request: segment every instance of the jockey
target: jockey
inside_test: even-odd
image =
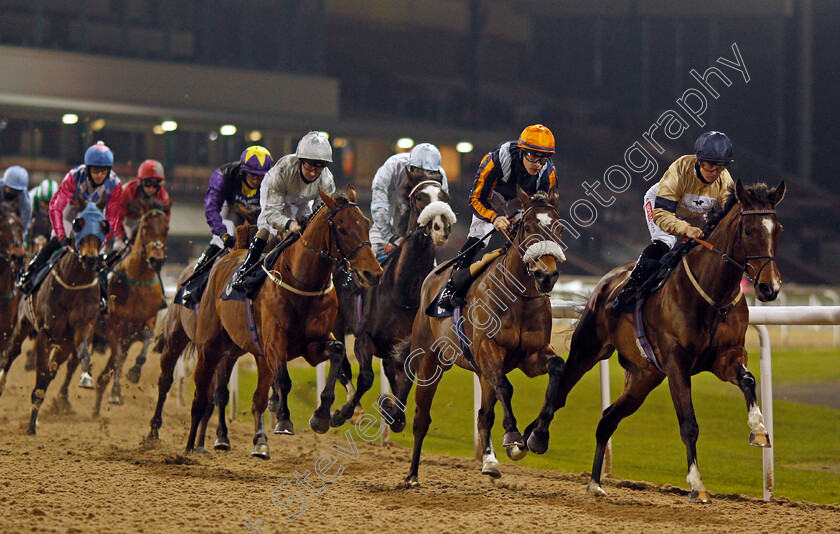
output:
[[[29,176],[27,171],[23,167],[17,166],[13,166],[6,169],[0,182],[0,188],[2,186],[3,196],[0,202],[13,204],[17,203],[17,210],[23,225],[23,235],[24,241],[27,237],[32,214],[32,203],[27,191],[29,183]]]
[[[228,211],[238,204],[254,209],[260,205],[260,187],[265,175],[273,165],[273,160],[267,148],[255,145],[242,152],[240,160],[223,165],[212,173],[204,202],[206,219],[213,235],[210,244],[199,258],[194,269],[195,274],[211,267],[222,248],[234,248],[236,241],[234,235],[235,225]]]
[[[630,303],[641,286],[659,266],[659,261],[677,242],[679,235],[691,238],[703,238],[702,230],[685,219],[701,218],[719,204],[724,204],[734,183],[730,174],[725,168],[733,161],[731,140],[724,134],[717,131],[709,131],[702,134],[696,141],[693,154],[681,156],[669,167],[660,181],[649,188],[644,197],[645,216],[652,242],[640,255],[626,284],[613,303],[614,310]]]
[[[503,231],[512,224],[502,209],[519,207],[517,186],[531,196],[540,190],[547,192],[557,187],[554,165],[550,158],[555,152],[555,140],[551,131],[540,123],[525,127],[518,140],[505,142],[484,156],[476,173],[470,199],[473,215],[467,240],[453,266],[452,272],[439,300],[439,306],[450,309],[462,304],[472,279],[469,268],[477,252],[486,245],[489,239],[481,240],[492,230]]]
[[[45,179],[37,186],[29,190],[29,194],[33,208],[33,213],[37,213],[42,210],[49,211],[49,204],[52,198],[58,189],[58,182],[50,179]]]
[[[49,213],[53,231],[52,237],[31,262],[26,271],[20,278],[17,286],[25,296],[32,292],[32,278],[43,266],[55,251],[70,244],[69,234],[78,209],[71,202],[78,194],[87,201],[96,203],[105,202],[104,214],[110,226],[109,237],[123,235],[119,209],[122,188],[118,176],[112,169],[114,161],[113,152],[100,140],[86,150],[83,164],[69,171],[62,181],[57,192],[50,201]],[[101,306],[104,310],[107,305],[107,278],[100,271]]]
[[[143,216],[143,206],[154,199],[166,213],[169,220],[171,207],[171,201],[163,185],[165,179],[163,166],[159,161],[150,159],[145,161],[138,167],[137,178],[128,182],[123,189],[120,205],[120,216],[123,226],[126,240],[131,242]],[[118,250],[124,248],[124,243],[115,244],[113,249]]]
[[[314,211],[314,203],[320,203],[319,188],[329,195],[333,195],[336,189],[332,173],[327,167],[332,161],[332,150],[328,139],[318,132],[311,131],[300,139],[295,153],[284,156],[269,171],[259,193],[261,210],[258,221],[258,231],[251,243],[245,261],[236,273],[236,277],[231,286],[240,291],[244,290],[244,280],[247,273],[258,261],[266,245],[270,235],[302,232],[302,227],[299,221],[305,221]]]
[[[372,182],[371,212],[373,223],[370,233],[370,238],[373,250],[380,262],[387,258],[387,254],[397,246],[406,230],[403,226],[409,209],[408,196],[414,186],[424,180],[433,180],[441,183],[442,189],[448,193],[448,185],[446,175],[441,165],[441,156],[439,151],[434,145],[427,143],[419,143],[408,153],[396,154],[388,158],[377,171]],[[401,228],[396,231],[391,221],[398,215]]]

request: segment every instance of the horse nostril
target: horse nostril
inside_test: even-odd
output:
[[[771,288],[768,284],[764,283],[760,283],[758,286],[758,291],[764,295],[769,295],[773,292]]]

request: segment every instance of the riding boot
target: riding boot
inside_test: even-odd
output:
[[[192,273],[181,285],[175,298],[175,302],[179,304],[183,304],[192,300],[192,293],[198,288],[193,288],[191,282],[200,276],[200,274],[211,267],[218,254],[222,249],[216,245],[211,243],[200,256],[196,262]]]
[[[221,249],[221,248],[216,245],[211,243],[205,250],[198,259],[193,270],[193,273],[199,273],[203,271]]]
[[[617,296],[612,305],[613,309],[618,309],[630,303],[636,298],[638,291],[652,274],[659,268],[659,260],[669,249],[667,245],[660,241],[655,241],[645,249],[639,257],[625,285]]]
[[[248,253],[244,262],[239,268],[236,273],[234,281],[231,283],[231,287],[235,290],[242,292],[245,290],[245,277],[258,262],[268,241],[256,235],[250,245]]]
[[[475,256],[483,247],[480,243],[480,239],[470,236],[462,248],[459,256],[454,263],[450,276],[442,292],[438,301],[440,307],[449,310],[453,309],[464,304],[464,300],[467,291],[472,281],[473,277],[469,269]]]
[[[17,283],[18,289],[25,295],[29,295],[33,290],[33,278],[38,271],[43,267],[55,251],[59,249],[61,245],[57,238],[53,237],[43,246],[36,256],[30,263],[26,270],[20,277]]]

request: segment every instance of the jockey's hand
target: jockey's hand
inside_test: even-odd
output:
[[[395,236],[389,240],[389,244],[384,247],[384,250],[386,253],[390,253],[394,250],[400,245],[403,240],[403,238]]]
[[[690,226],[686,231],[685,235],[690,238],[696,239],[697,238],[702,238],[704,234],[702,230],[696,227],[692,226]]]
[[[66,236],[60,239],[59,240],[59,245],[62,247],[67,247],[71,245],[71,241],[69,237]]]
[[[300,224],[297,221],[293,220],[289,223],[288,232],[300,232],[302,228]]]
[[[503,231],[507,230],[510,225],[510,222],[508,218],[504,216],[499,216],[494,219],[493,224],[494,229],[498,231]]]
[[[235,238],[229,234],[225,233],[221,238],[222,241],[225,247],[228,248],[232,249],[235,247],[236,243],[236,238]]]

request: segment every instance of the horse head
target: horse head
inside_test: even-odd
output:
[[[410,208],[410,214],[408,230],[410,232],[416,228],[421,230],[431,237],[435,247],[440,247],[446,243],[451,232],[451,227],[457,220],[455,215],[448,203],[450,198],[448,193],[444,191],[441,184],[434,180],[426,180],[419,183],[413,187],[408,196]]]
[[[99,251],[111,229],[101,210],[92,202],[88,202],[84,209],[79,212],[72,225],[75,244],[75,252],[79,259],[86,268],[91,269],[99,262]]]
[[[350,183],[347,187],[347,196],[339,195],[335,199],[320,189],[320,197],[328,211],[326,218],[329,226],[328,233],[325,237],[330,258],[335,263],[343,264],[359,286],[365,288],[374,286],[382,274],[382,270],[371,248],[369,240],[370,220],[366,218],[357,205],[355,188]],[[308,226],[305,233],[318,231],[315,218],[312,223]]]
[[[757,299],[763,302],[776,300],[781,287],[781,277],[775,257],[782,226],[777,220],[775,207],[784,197],[786,186],[784,180],[775,188],[770,189],[763,182],[750,186],[744,186],[739,179],[735,185],[734,194],[742,208],[738,215],[739,235],[736,239],[740,239],[745,273],[753,281]]]
[[[142,215],[135,242],[140,249],[141,256],[151,270],[158,272],[164,264],[166,256],[166,246],[169,227],[168,218],[166,213],[161,205],[156,202],[148,205],[148,210]]]
[[[0,259],[7,261],[9,264],[13,273],[16,274],[22,269],[25,257],[25,250],[23,242],[23,225],[17,213],[5,211],[0,216]]]
[[[564,230],[557,207],[558,195],[556,191],[547,194],[539,190],[534,196],[530,196],[518,187],[518,197],[522,205],[522,216],[518,224],[517,232],[512,241],[514,247],[528,270],[532,275],[539,290],[544,293],[550,292],[559,277],[559,264],[566,260],[559,241]]]

